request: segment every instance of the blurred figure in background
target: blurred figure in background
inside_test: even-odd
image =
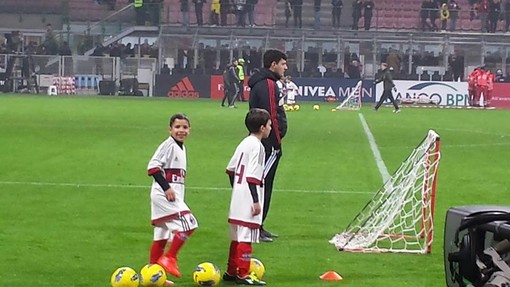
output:
[[[332,14],[332,26],[336,28],[339,28],[340,26],[340,19],[343,6],[343,1],[341,0],[332,0],[332,7],[333,5]]]
[[[363,4],[363,11],[364,23],[364,27],[365,31],[366,31],[370,30],[371,22],[373,14],[373,9],[374,11],[375,6],[374,2],[371,0],[366,0]]]
[[[215,26],[219,25],[220,9],[220,0],[212,0],[211,7],[211,17],[210,21],[211,25]]]
[[[360,19],[362,15],[362,12],[363,4],[362,0],[355,0],[352,5],[352,17],[353,19],[352,30],[358,30],[358,24]]]
[[[460,9],[462,9],[460,7],[455,0],[450,0],[449,4],[448,9],[450,13],[450,30],[451,32],[455,31],[456,27],[456,25]]]
[[[203,6],[206,1],[204,0],[192,0],[194,4],[195,10],[196,19],[198,27],[203,25]]]

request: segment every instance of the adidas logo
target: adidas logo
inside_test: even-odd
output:
[[[199,98],[199,94],[194,88],[191,82],[188,77],[185,77],[182,79],[173,86],[168,93],[167,96],[173,98]]]

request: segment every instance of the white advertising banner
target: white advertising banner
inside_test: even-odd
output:
[[[451,82],[429,81],[404,81],[396,80],[394,82],[396,89],[392,91],[394,97],[404,103],[410,103],[435,104],[445,106],[468,106],[468,87],[467,82]],[[380,99],[383,92],[383,82],[376,84],[376,102]],[[390,103],[388,99],[385,103]]]

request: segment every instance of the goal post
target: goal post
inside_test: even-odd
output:
[[[427,135],[400,166],[394,174],[382,186],[342,232],[334,236],[330,241],[339,251],[360,252],[384,252],[407,253],[431,253],[434,227],[433,223],[435,202],[436,182],[440,157],[440,137],[435,131],[430,130]]]
[[[360,110],[361,108],[362,100],[361,102],[362,92],[362,80],[361,80],[357,82],[356,86],[352,89],[351,90],[349,94],[342,102],[342,103],[335,108],[337,110]]]

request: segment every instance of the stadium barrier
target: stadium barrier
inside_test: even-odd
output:
[[[222,99],[224,95],[223,84],[223,77],[220,75],[164,75],[156,75],[156,86],[154,95],[160,97],[183,98],[201,98]],[[349,79],[317,78],[297,78],[291,78],[298,87],[300,95],[296,97],[296,101],[315,101],[342,100],[350,93],[352,88],[355,87],[358,80]],[[363,93],[362,102],[374,102],[375,94],[375,90],[374,81],[367,80],[363,82]],[[249,88],[247,85],[249,79],[247,76],[245,83],[244,95],[247,100],[249,97]]]
[[[396,98],[408,103],[430,104],[430,106],[453,107],[463,107],[468,106],[467,82],[411,81],[395,81],[396,89],[393,93]],[[221,75],[207,75],[179,74],[173,75],[161,74],[156,76],[154,96],[176,98],[201,98],[222,99],[224,94],[223,89],[223,79]],[[298,87],[300,95],[295,100],[300,101],[341,101],[347,96],[358,80],[350,79],[318,78],[296,78],[292,79]],[[494,83],[491,106],[497,108],[510,109],[510,83]],[[371,80],[363,80],[363,88],[362,103],[373,103],[379,100],[382,93],[382,82],[377,85]],[[249,78],[245,78],[245,99],[249,99],[249,88],[247,84]]]
[[[401,102],[405,102],[411,104],[419,104],[444,107],[465,107],[469,106],[468,86],[467,82],[427,81],[394,81],[396,90],[393,93],[396,99],[400,99]],[[492,93],[491,107],[507,109],[510,108],[510,83],[495,83]],[[382,83],[379,83],[376,87],[376,94],[375,101],[379,100],[383,92]]]

